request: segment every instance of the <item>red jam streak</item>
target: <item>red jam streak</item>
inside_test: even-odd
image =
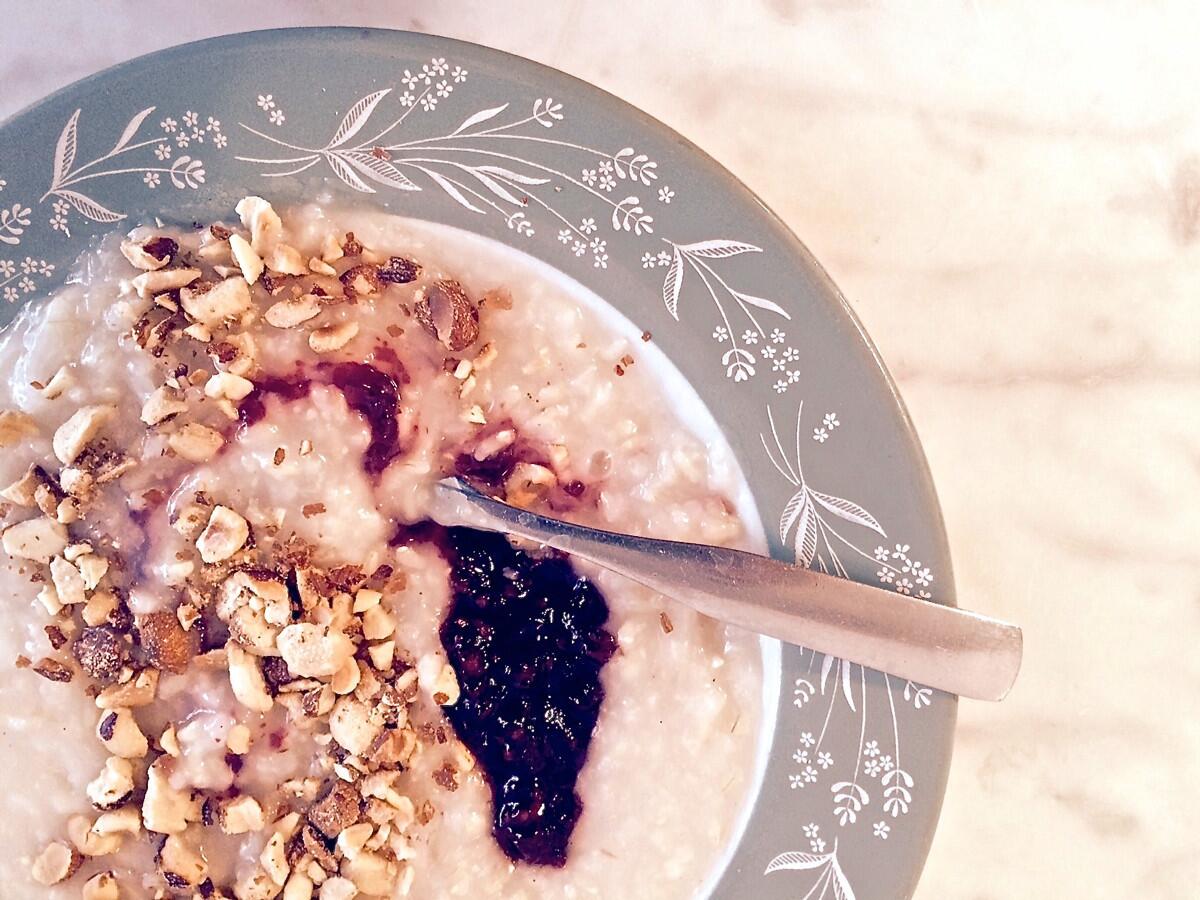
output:
[[[441,629],[441,640],[460,682],[461,696],[456,704],[442,708],[457,734],[473,753],[490,783],[493,801],[493,837],[512,861],[559,868],[566,863],[570,837],[583,808],[576,787],[604,697],[600,671],[616,650],[616,640],[604,627],[609,611],[602,594],[562,556],[534,557],[511,546],[503,536],[462,528],[447,529],[441,543],[451,567],[452,604]]]
[[[378,476],[401,452],[397,415],[399,410],[399,386],[392,376],[367,363],[348,362],[326,367],[320,367],[312,378],[304,376],[284,377],[273,376],[259,379],[254,388],[242,401],[239,408],[239,421],[247,427],[261,421],[266,413],[266,398],[274,395],[287,403],[308,396],[314,383],[322,383],[339,390],[350,408],[360,415],[369,427],[371,437],[362,459],[363,468],[369,475]]]

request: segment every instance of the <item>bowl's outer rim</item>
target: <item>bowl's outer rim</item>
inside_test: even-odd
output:
[[[911,474],[928,501],[931,530],[945,561],[945,574],[938,579],[944,588],[938,602],[956,606],[955,581],[944,516],[926,456],[911,415],[879,351],[853,308],[822,264],[780,216],[757,193],[718,160],[670,126],[631,103],[586,80],[543,63],[468,40],[429,33],[377,27],[325,25],[259,29],[209,37],[173,45],[118,63],[76,80],[32,102],[0,121],[0,130],[6,129],[55,99],[156,59],[183,53],[195,53],[207,48],[233,49],[264,41],[320,40],[322,36],[343,39],[350,36],[380,40],[403,39],[432,45],[467,46],[474,52],[501,61],[509,60],[543,72],[552,79],[565,79],[621,109],[628,116],[668,137],[690,155],[704,162],[713,173],[757,207],[780,234],[826,296],[852,326],[896,408],[901,429],[912,452],[915,466]],[[902,896],[911,897],[923,870],[940,819],[952,760],[958,702],[951,702],[948,709],[941,749],[944,761],[936,791],[936,817],[924,843],[922,855]]]

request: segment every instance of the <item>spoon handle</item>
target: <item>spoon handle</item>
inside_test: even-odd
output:
[[[435,490],[433,516],[444,525],[462,525],[510,534],[576,556],[629,578],[717,620],[961,696],[992,701],[1002,699],[1013,686],[1021,661],[1023,636],[1019,627],[980,615],[864,585],[758,555],[732,549],[626,535],[573,524],[519,509],[482,494],[457,479],[446,479]]]

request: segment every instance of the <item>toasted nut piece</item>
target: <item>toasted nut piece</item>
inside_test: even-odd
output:
[[[299,871],[293,871],[289,877],[282,894],[282,900],[312,900],[314,884],[313,880],[307,875]]]
[[[297,677],[324,678],[333,676],[354,653],[354,645],[346,635],[329,627],[307,623],[292,624],[283,629],[277,639],[277,646],[290,671]]]
[[[62,490],[77,497],[88,497],[96,483],[95,477],[89,472],[75,466],[67,466],[60,470],[59,479]]]
[[[335,674],[329,684],[336,695],[344,695],[352,693],[358,685],[360,678],[360,670],[356,661],[350,658]]]
[[[179,758],[181,754],[181,750],[179,746],[177,733],[173,724],[169,724],[159,737],[159,744],[164,753],[172,757]]]
[[[116,679],[127,658],[127,649],[124,639],[111,626],[101,625],[84,629],[72,647],[72,652],[86,673],[96,680],[107,683]]]
[[[107,759],[103,770],[98,777],[88,784],[86,791],[89,799],[96,808],[104,810],[111,809],[123,803],[133,791],[134,785],[132,764],[128,759],[112,756]]]
[[[278,328],[289,328],[294,327],[313,318],[319,314],[322,309],[320,299],[312,294],[305,294],[294,299],[282,300],[273,304],[267,309],[264,317],[269,324]]]
[[[326,795],[310,807],[308,813],[308,821],[327,838],[336,839],[344,829],[356,823],[361,815],[361,802],[357,790],[352,786],[340,781],[335,781]]]
[[[69,366],[61,366],[42,389],[42,396],[46,399],[51,400],[56,399],[74,385],[75,381]]]
[[[164,610],[148,614],[138,619],[140,643],[150,664],[160,670],[174,674],[182,674],[199,650],[199,639],[197,633],[184,631],[176,615],[172,612]]]
[[[140,813],[137,806],[129,805],[111,811],[105,812],[98,816],[90,831],[102,837],[125,834],[138,835],[142,829]]]
[[[476,341],[479,335],[479,316],[478,309],[457,281],[443,280],[434,283],[416,303],[414,307],[415,316],[423,328],[449,349],[456,352],[465,349]]]
[[[41,885],[50,886],[70,878],[82,863],[82,857],[76,849],[61,841],[55,841],[47,846],[34,861],[31,872],[33,879]]]
[[[190,462],[198,463],[205,462],[213,458],[224,444],[224,437],[214,429],[197,423],[187,423],[168,437],[168,445],[180,457]]]
[[[397,256],[390,256],[379,272],[380,277],[385,283],[399,284],[410,283],[417,278],[421,270],[421,266],[412,260]]]
[[[29,507],[36,505],[36,489],[44,483],[37,466],[30,466],[22,477],[0,491],[0,498],[19,506]]]
[[[142,241],[125,240],[120,244],[120,252],[133,266],[144,271],[154,271],[164,268],[178,250],[178,242],[166,237],[157,237]]]
[[[91,857],[108,855],[116,852],[120,849],[123,839],[122,833],[100,834],[94,831],[92,823],[85,815],[71,816],[67,821],[67,835],[78,851],[84,855]]]
[[[337,701],[330,716],[329,726],[331,735],[338,744],[352,753],[358,755],[366,754],[371,748],[372,743],[382,730],[385,724],[383,710],[378,706],[370,705],[359,700],[352,696],[344,696]]]
[[[318,274],[329,276],[336,276],[337,273],[335,268],[319,258],[314,257],[309,259],[308,266],[311,272]]]
[[[395,861],[377,853],[364,851],[343,860],[339,874],[350,879],[359,891],[364,894],[382,896],[391,895],[399,873],[398,865]]]
[[[226,745],[229,752],[238,755],[244,755],[249,752],[251,744],[251,733],[249,728],[243,724],[237,724],[230,728],[226,738]]]
[[[379,605],[383,595],[380,591],[372,590],[363,588],[358,590],[355,594],[352,610],[354,614],[364,613],[367,609]]]
[[[316,329],[309,334],[308,341],[310,348],[316,353],[326,353],[335,351],[340,349],[350,342],[357,334],[359,329],[357,322],[349,320],[343,322]]]
[[[271,876],[260,867],[252,870],[243,870],[239,876],[234,886],[234,896],[239,900],[272,900],[279,896],[280,888],[273,880]]]
[[[321,885],[319,900],[354,900],[359,894],[358,889],[353,881],[339,875],[328,879]]]
[[[59,600],[65,605],[71,605],[82,603],[87,599],[82,576],[77,568],[62,557],[56,557],[50,561],[50,571]]]
[[[395,624],[389,613],[380,605],[375,605],[364,611],[362,617],[363,636],[369,640],[378,640],[390,637],[395,632]]]
[[[374,825],[369,822],[361,822],[342,830],[337,839],[337,848],[346,858],[351,858],[357,855],[371,837],[374,831]]]
[[[102,709],[111,709],[121,707],[139,707],[148,705],[154,701],[157,691],[159,674],[158,669],[148,668],[141,671],[128,683],[111,685],[103,690],[96,698],[96,705]]]
[[[373,644],[368,647],[368,654],[373,666],[380,671],[387,671],[391,669],[394,661],[396,644],[394,640],[388,640]]]
[[[251,305],[249,286],[243,277],[231,277],[219,282],[203,293],[186,290],[180,291],[180,299],[186,313],[197,321],[209,327],[216,327],[248,310]]]
[[[301,254],[294,248],[285,244],[278,244],[275,248],[266,254],[265,259],[266,265],[271,271],[286,275],[303,275],[308,273],[308,269]]]
[[[376,295],[383,289],[384,283],[380,276],[380,271],[378,266],[370,264],[359,264],[343,272],[339,278],[342,284],[347,297],[351,299],[360,298],[368,298]]]
[[[111,614],[116,610],[118,603],[116,595],[111,590],[104,589],[94,591],[84,605],[82,615],[85,624],[89,626],[99,626],[108,621]]]
[[[261,831],[265,826],[265,821],[262,809],[258,801],[248,795],[243,795],[225,802],[220,807],[218,813],[218,822],[223,832],[232,835]]]
[[[0,410],[0,448],[13,446],[28,437],[34,436],[39,433],[39,429],[34,419],[26,413],[18,410]]]
[[[176,389],[164,385],[157,388],[152,392],[143,405],[141,412],[141,421],[147,425],[154,425],[167,420],[180,413],[186,412],[188,407]]]
[[[206,381],[204,388],[205,395],[211,398],[218,399],[222,398],[234,401],[239,401],[245,398],[254,388],[253,383],[247,379],[229,372],[219,372]]]
[[[149,271],[135,277],[131,283],[140,298],[151,298],[158,294],[180,289],[185,287],[200,278],[203,273],[197,268],[178,268]]]
[[[286,844],[286,839],[281,831],[275,831],[268,840],[259,857],[260,865],[279,889],[286,883],[290,870],[290,866],[287,861]]]
[[[64,423],[55,432],[52,443],[54,453],[61,462],[68,465],[74,462],[87,445],[113,417],[116,411],[115,407],[107,405],[91,405],[80,408]]]
[[[109,566],[108,560],[101,556],[94,554],[87,554],[79,559],[75,564],[80,573],[86,590],[90,591],[95,589],[108,570]]]
[[[97,734],[105,748],[115,756],[128,759],[139,759],[147,755],[149,749],[148,742],[129,709],[125,708],[119,708],[101,713],[97,729]]]
[[[181,509],[175,519],[171,524],[175,531],[186,538],[195,538],[207,523],[210,513],[209,509],[198,504],[188,504]]]
[[[147,830],[167,834],[181,834],[188,826],[188,813],[192,805],[187,794],[172,787],[169,781],[170,765],[175,762],[169,757],[161,757],[148,768],[146,790],[142,805],[142,817],[144,826]]]
[[[226,646],[228,657],[230,683],[236,699],[246,707],[259,712],[266,712],[272,708],[273,700],[268,690],[257,658],[246,651],[234,641],[229,641]]]
[[[118,883],[112,871],[105,871],[92,876],[83,886],[81,893],[81,900],[120,900],[120,891]]]
[[[178,834],[171,834],[165,840],[159,853],[159,868],[167,882],[174,887],[198,885],[207,878],[208,864],[185,836]]]
[[[235,209],[243,224],[251,233],[251,242],[255,252],[264,255],[274,248],[282,236],[282,221],[269,202],[260,197],[251,195],[245,197],[237,203]]]
[[[57,593],[52,584],[47,584],[42,587],[39,592],[36,599],[43,607],[49,615],[54,616],[58,614],[64,607],[58,598]],[[84,616],[86,624],[92,624],[87,617],[87,605],[84,606]]]
[[[533,463],[519,462],[515,467],[505,483],[505,498],[510,504],[524,508],[532,505],[545,496],[557,482],[557,477],[549,468]]]
[[[250,243],[245,240],[241,235],[234,234],[229,237],[229,247],[234,260],[238,266],[246,283],[255,284],[266,267],[262,258],[255,252]]]
[[[214,507],[204,530],[197,539],[196,545],[203,561],[210,564],[222,561],[229,558],[244,546],[249,536],[249,525],[243,517],[234,511],[224,506],[219,505]]]
[[[6,553],[12,557],[47,563],[54,557],[65,549],[68,539],[66,527],[52,519],[43,517],[20,522],[5,529],[0,540]]]

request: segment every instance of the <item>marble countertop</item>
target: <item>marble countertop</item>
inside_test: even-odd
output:
[[[1195,46],[1200,10],[1195,4],[972,2],[934,4],[777,0],[719,3],[697,16],[692,2],[402,4],[342,2],[336,6],[263,1],[156,6],[133,2],[9,4],[4,12],[0,117],[96,69],[161,47],[226,31],[296,24],[369,24],[431,31],[506,49],[579,75],[641,107],[703,146],[761,195],[807,243],[845,292],[898,380],[926,448],[946,515],[961,599],[973,608],[1021,622],[1026,630],[1026,667],[1012,696],[1000,706],[964,703],[942,822],[917,897],[924,900],[1074,896],[1102,900],[1194,897],[1200,878],[1200,656],[1192,647],[1200,625],[1200,283],[1200,56]]]

